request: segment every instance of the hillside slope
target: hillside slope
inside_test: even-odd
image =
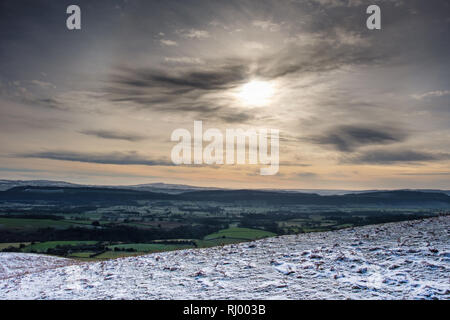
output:
[[[321,233],[313,233],[273,238],[216,248],[177,251],[91,263],[76,263],[61,267],[61,259],[55,258],[53,267],[48,262],[49,257],[33,255],[19,261],[20,254],[0,254],[0,299],[225,299],[434,299],[450,299],[450,275],[450,216],[410,222],[404,222]],[[12,259],[17,270],[18,264],[29,273],[15,274],[5,272]],[[46,260],[45,270],[35,267],[41,265]]]

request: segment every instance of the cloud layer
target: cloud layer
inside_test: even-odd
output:
[[[366,2],[358,0],[293,0],[165,1],[79,0],[82,11],[82,29],[72,33],[64,28],[66,3],[55,1],[4,1],[0,3],[0,28],[7,31],[0,34],[0,136],[1,142],[0,167],[10,169],[1,172],[11,178],[15,172],[73,172],[74,162],[80,162],[79,176],[89,176],[101,165],[121,164],[114,176],[139,175],[132,170],[142,170],[171,181],[200,185],[215,179],[224,185],[244,187],[363,188],[450,185],[437,174],[448,170],[450,149],[450,90],[448,1],[396,0],[377,0],[382,12],[382,30],[366,29]],[[204,128],[228,129],[271,128],[280,130],[280,175],[265,180],[254,174],[254,168],[223,166],[212,174],[205,166],[194,169],[173,166],[167,160],[173,145],[169,138],[175,128],[191,129],[194,120],[203,120]],[[272,92],[263,108],[252,106],[243,95],[243,87],[252,81],[263,82]]]

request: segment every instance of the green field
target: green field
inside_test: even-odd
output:
[[[91,251],[81,252],[74,252],[69,254],[68,257],[82,259],[96,260],[111,259],[121,257],[176,250],[194,248],[197,246],[190,244],[176,243],[172,244],[162,243],[122,243],[107,246],[108,251],[102,253],[93,257],[90,256],[96,253]],[[275,236],[274,233],[256,229],[234,227],[225,229],[207,236],[202,240],[191,239],[196,243],[198,248],[229,244]],[[48,249],[53,249],[59,246],[93,245],[99,242],[94,241],[48,241],[34,244],[26,244],[25,248],[21,249],[22,252],[31,252],[46,253]],[[9,243],[2,246],[9,247],[13,245],[19,246],[20,243],[13,244]],[[172,239],[172,241],[177,241],[177,239]],[[129,249],[134,251],[125,251]]]
[[[30,244],[27,242],[24,242],[20,243],[0,243],[0,250],[1,250],[12,247],[15,248],[19,248],[21,244],[24,244],[25,246]]]
[[[47,242],[37,243],[30,245],[26,246],[23,250],[23,252],[32,252],[32,251],[41,253],[45,253],[48,249],[52,249],[57,247],[58,246],[72,246],[84,244],[95,244],[98,242],[96,241],[49,241]]]
[[[257,229],[243,228],[234,227],[232,228],[224,229],[212,234],[205,236],[203,240],[227,239],[249,240],[260,239],[262,238],[276,236],[274,233],[262,230]]]

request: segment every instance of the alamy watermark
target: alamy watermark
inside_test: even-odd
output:
[[[71,5],[67,7],[66,12],[69,15],[66,20],[66,26],[68,30],[80,30],[81,28],[81,10],[79,6],[77,5]]]
[[[210,128],[203,132],[203,121],[194,121],[194,131],[192,136],[189,130],[182,128],[174,130],[171,135],[171,141],[178,142],[172,149],[171,154],[171,160],[176,165],[219,165],[226,164],[231,165],[236,164],[269,165],[260,169],[260,175],[274,175],[278,173],[279,167],[279,130],[277,129],[226,129],[224,134],[221,130],[214,128]],[[204,142],[208,143],[204,148]]]
[[[69,5],[66,10],[66,13],[70,15],[66,21],[66,26],[68,30],[81,30],[81,8],[77,5]],[[366,19],[366,25],[369,30],[381,30],[381,8],[377,5],[371,5],[366,8],[366,13],[371,15]]]

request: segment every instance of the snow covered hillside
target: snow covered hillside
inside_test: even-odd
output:
[[[91,263],[84,263],[46,256],[10,253],[0,253],[0,299],[328,299],[450,299],[450,216],[418,221],[396,223],[321,233],[314,233],[265,239],[253,242],[206,249],[194,249],[162,253]]]

